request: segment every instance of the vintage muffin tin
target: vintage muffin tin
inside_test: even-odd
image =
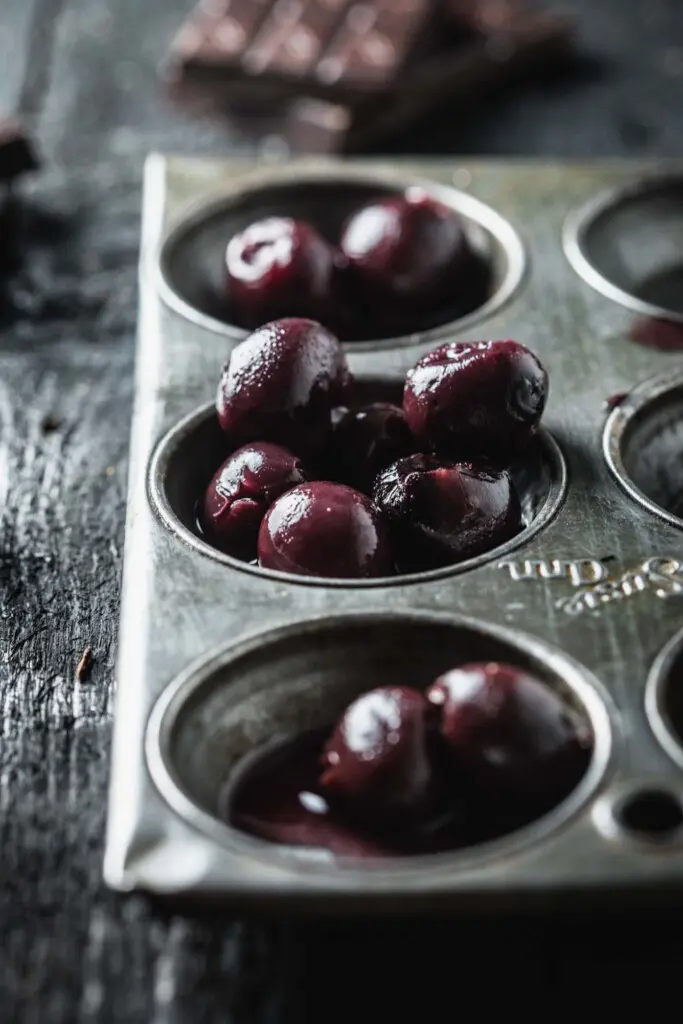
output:
[[[683,243],[683,168],[631,164],[578,166],[440,161],[289,164],[279,168],[151,156],[146,168],[140,284],[141,296],[114,745],[105,867],[106,881],[115,889],[309,911],[501,910],[511,906],[597,900],[672,899],[683,890],[683,500]],[[368,398],[400,393],[401,377],[421,354],[444,339],[516,338],[537,352],[551,376],[550,399],[533,457],[515,471],[523,496],[527,528],[520,537],[487,556],[438,572],[356,583],[293,578],[238,563],[208,547],[194,529],[194,500],[220,459],[220,437],[212,410],[219,370],[242,333],[217,319],[216,291],[222,250],[232,231],[263,212],[304,213],[332,231],[357,200],[418,181],[464,215],[472,241],[492,262],[494,284],[489,302],[470,316],[397,339],[362,339],[346,346],[351,366]],[[589,772],[568,800],[543,820],[491,844],[446,855],[371,863],[338,860],[320,851],[279,848],[233,831],[216,813],[221,789],[241,757],[280,732],[330,722],[355,694],[383,683],[427,684],[441,669],[472,658],[502,658],[529,667],[590,717],[597,742]]]

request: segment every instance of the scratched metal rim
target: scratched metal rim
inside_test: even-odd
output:
[[[357,611],[336,615],[323,615],[289,623],[270,630],[252,633],[234,645],[222,646],[192,664],[169,684],[153,707],[145,733],[145,757],[152,780],[163,799],[182,820],[236,856],[263,863],[264,868],[275,867],[299,878],[305,886],[306,876],[313,876],[337,890],[361,888],[368,892],[396,889],[397,893],[443,887],[459,873],[526,850],[554,836],[581,816],[614,769],[614,750],[618,732],[618,715],[611,699],[596,677],[563,651],[532,635],[465,617],[418,610]],[[451,852],[405,858],[377,858],[370,866],[362,860],[270,843],[245,834],[201,807],[187,790],[175,766],[172,742],[184,716],[201,702],[203,691],[211,692],[225,684],[215,677],[230,669],[240,674],[240,663],[257,653],[261,656],[289,636],[308,638],[314,646],[321,632],[363,625],[370,629],[382,623],[397,625],[404,635],[413,624],[439,625],[461,631],[469,630],[502,643],[544,675],[556,677],[583,709],[594,733],[594,751],[587,771],[567,798],[546,815],[501,838]]]
[[[518,232],[508,220],[487,204],[460,190],[430,180],[390,171],[371,171],[360,168],[305,163],[278,169],[269,168],[214,195],[190,206],[171,228],[161,246],[156,269],[157,288],[164,303],[187,320],[234,343],[243,340],[250,332],[202,311],[179,294],[169,270],[172,251],[204,223],[231,209],[237,203],[281,187],[295,186],[305,190],[307,185],[332,183],[401,190],[414,186],[419,187],[460,214],[468,225],[487,234],[505,257],[506,269],[494,293],[480,307],[461,317],[430,329],[390,339],[367,339],[343,343],[352,352],[378,351],[422,344],[433,346],[500,311],[520,290],[528,274],[527,250]]]
[[[185,441],[215,416],[215,404],[209,403],[189,414],[168,432],[157,445],[150,460],[147,477],[147,493],[152,509],[164,527],[190,549],[227,567],[266,579],[299,586],[359,589],[400,586],[427,582],[465,573],[492,563],[523,546],[550,524],[563,504],[567,492],[568,474],[564,456],[557,442],[546,430],[540,430],[534,439],[539,458],[548,474],[547,492],[532,521],[517,535],[505,543],[485,553],[458,563],[429,571],[368,579],[346,579],[306,577],[263,568],[239,560],[216,549],[183,523],[169,499],[168,480],[174,458]]]
[[[644,316],[683,323],[683,313],[642,299],[616,284],[598,270],[587,254],[586,242],[588,233],[599,217],[626,204],[630,204],[657,193],[675,189],[680,193],[683,188],[683,178],[679,175],[667,173],[640,179],[627,185],[604,190],[568,215],[563,226],[562,241],[566,258],[576,273],[597,292],[619,304]]]
[[[602,445],[604,458],[611,473],[622,489],[637,503],[659,518],[676,527],[683,528],[683,519],[659,505],[636,485],[626,469],[623,453],[632,429],[646,418],[650,410],[666,399],[673,399],[678,391],[683,390],[683,369],[672,368],[643,382],[632,390],[608,416],[603,432]]]
[[[668,691],[672,681],[674,668],[683,655],[683,629],[681,629],[671,639],[661,651],[651,666],[646,686],[645,701],[645,710],[651,728],[659,743],[671,760],[683,769],[683,741],[672,720],[668,704]]]

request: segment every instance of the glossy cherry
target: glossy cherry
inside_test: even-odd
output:
[[[592,746],[590,729],[576,711],[549,686],[515,666],[493,662],[467,664],[448,672],[435,681],[426,694],[429,702],[440,711],[440,729],[456,762],[466,777],[503,799],[512,798],[521,804],[536,801],[550,806],[574,788],[586,770]]]
[[[478,264],[459,217],[452,209],[430,197],[420,188],[410,188],[402,195],[380,198],[366,205],[349,218],[343,230],[340,246],[361,293],[370,309],[381,308],[382,315],[431,311],[436,306],[465,296],[471,287],[470,275]]]
[[[426,354],[407,375],[403,403],[407,423],[420,442],[430,450],[467,458],[481,456],[507,459],[524,453],[530,438],[537,428],[545,407],[548,390],[548,377],[537,357],[518,342],[507,340],[466,343],[447,343]]]
[[[317,322],[305,319],[293,318],[274,321],[257,330],[235,348],[222,372],[216,403],[219,423],[234,447],[256,440],[278,442],[301,456],[318,450],[324,442],[330,427],[331,410],[348,400],[352,382],[344,352],[337,338]]]
[[[309,478],[300,460],[286,449],[268,442],[254,442],[239,449],[226,460],[213,477],[205,493],[201,519],[203,529],[208,539],[218,548],[236,557],[250,559],[256,557],[256,545],[260,524],[269,507],[281,494]]]
[[[271,507],[261,525],[258,541],[259,563],[262,567],[300,575],[335,578],[377,577],[391,575],[393,567],[387,529],[381,517],[367,496],[344,485],[320,481],[300,485],[284,494]]]
[[[508,471],[464,463],[417,453],[399,461],[377,477],[373,495],[375,503],[384,514],[389,526],[396,565],[400,572],[417,572],[455,563],[485,552],[508,540],[522,529],[520,502]]]
[[[337,289],[339,256],[328,242],[308,223],[285,217],[271,217],[254,222],[230,240],[226,252],[227,288],[232,309],[241,326],[250,329],[280,317],[303,316],[328,322],[335,321],[338,306]]]
[[[433,779],[428,749],[428,719],[430,708],[422,694],[414,689],[399,686],[376,689],[361,696],[347,708],[326,745],[323,756],[323,771],[320,781],[321,789],[329,799],[339,800],[349,811],[361,814],[376,813],[384,819],[402,813],[412,813],[422,810],[429,802]]]
[[[333,428],[327,447],[326,457],[328,465],[336,478],[367,493],[371,493],[374,482],[379,473],[397,460],[414,452],[416,443],[406,423],[402,409],[390,403],[379,402],[355,409],[340,408],[333,413]]]

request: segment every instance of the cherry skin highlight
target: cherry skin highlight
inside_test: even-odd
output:
[[[428,718],[431,709],[421,692],[410,688],[397,686],[377,689],[362,695],[346,709],[325,747],[323,757],[323,772],[320,779],[321,790],[329,800],[337,800],[353,815],[379,814],[386,818],[398,815],[420,813],[428,805],[432,787],[432,770],[428,750]]]
[[[272,505],[261,524],[258,541],[259,563],[262,567],[305,576],[352,579],[387,576],[392,574],[393,566],[387,529],[379,513],[367,496],[344,485],[320,481],[299,485],[285,494]]]
[[[329,431],[332,409],[346,403],[350,395],[352,380],[343,350],[337,338],[317,322],[305,319],[294,318],[274,321],[261,327],[235,348],[222,372],[216,402],[219,423],[232,445],[238,447],[256,440],[281,444],[298,455],[304,456],[321,448]]]
[[[440,729],[458,766],[468,778],[504,799],[512,799],[522,805],[535,800],[550,807],[574,788],[587,768],[592,742],[589,729],[572,707],[547,685],[515,666],[491,662],[467,664],[444,674],[428,689],[427,698],[440,713]]]
[[[418,187],[401,195],[378,199],[364,206],[348,219],[339,245],[348,262],[349,274],[355,279],[360,294],[370,310],[380,310],[384,317],[430,312],[443,303],[451,304],[460,291],[464,299],[471,288],[470,276],[478,264],[459,217],[453,210],[431,198]]]
[[[401,460],[378,476],[373,493],[374,500],[389,525],[395,562],[399,572],[418,572],[456,563],[493,549],[516,535],[522,528],[520,501],[507,471],[444,459],[429,455],[417,454]]]
[[[286,449],[268,442],[254,442],[239,449],[231,455],[216,472],[205,493],[201,517],[203,531],[212,544],[221,550],[238,558],[251,559],[256,556],[256,546],[259,528],[264,515],[272,504],[281,494],[310,478],[300,460]]]
[[[480,457],[509,459],[523,454],[538,426],[546,404],[549,378],[536,356],[517,342],[508,340],[465,343],[447,343],[426,354],[407,375],[403,403],[407,423],[419,442],[429,450],[466,458]]]
[[[232,238],[226,249],[226,282],[229,298],[234,314],[244,328],[254,330],[263,323],[283,317],[302,316],[331,323],[337,321],[338,307],[339,254],[309,223],[285,217],[271,217],[254,222]]]

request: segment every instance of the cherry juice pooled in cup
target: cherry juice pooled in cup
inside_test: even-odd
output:
[[[232,826],[275,844],[324,848],[341,855],[364,857],[428,854],[469,846],[504,835],[544,815],[571,793],[587,770],[592,750],[592,731],[581,715],[549,686],[513,665],[481,662],[464,665],[445,673],[423,693],[407,686],[382,687],[362,695],[347,708],[335,726],[274,744],[250,759],[226,789],[224,813]]]
[[[536,356],[512,340],[443,345],[422,357],[406,378],[402,407],[386,402],[364,404],[354,401],[354,381],[339,339],[317,321],[291,317],[265,324],[234,349],[221,374],[216,403],[218,421],[232,454],[216,469],[204,494],[199,497],[199,527],[209,543],[235,558],[289,575],[345,580],[382,578],[454,565],[504,545],[523,530],[522,505],[509,466],[527,457],[545,406],[549,380]]]

